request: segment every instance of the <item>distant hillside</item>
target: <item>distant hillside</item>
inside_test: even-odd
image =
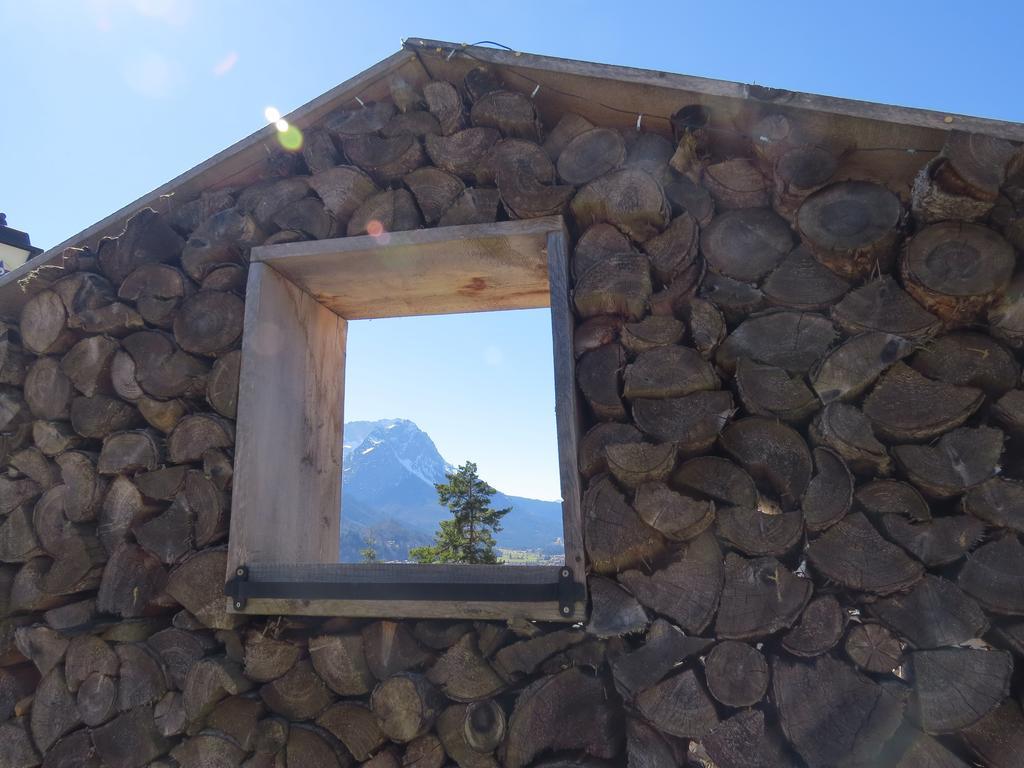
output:
[[[430,437],[411,421],[399,418],[372,422],[359,421],[346,424],[343,447],[341,560],[346,562],[360,561],[360,551],[371,541],[381,560],[403,560],[407,558],[409,548],[431,543],[439,521],[448,517],[448,511],[438,503],[434,483],[445,482],[445,473],[453,468],[440,454]],[[531,499],[497,493],[491,502],[497,507],[511,506],[513,510],[504,518],[502,531],[495,535],[500,548],[541,550],[545,555],[562,552],[561,503]]]

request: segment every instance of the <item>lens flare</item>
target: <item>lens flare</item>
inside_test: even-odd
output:
[[[289,151],[296,151],[300,150],[303,144],[303,137],[302,133],[296,126],[287,124],[286,121],[281,120],[276,123],[278,130],[277,138],[283,148]],[[280,123],[285,123],[285,130],[281,129]]]
[[[237,51],[231,51],[216,64],[213,69],[213,73],[218,76],[223,76],[232,70],[237,63],[239,57]]]
[[[383,224],[377,220],[371,220],[367,223],[366,228],[367,232],[370,236],[377,237],[381,236],[384,232]]]
[[[272,106],[267,106],[264,111],[264,116],[268,123],[275,123],[281,119],[281,114],[278,109]]]
[[[281,118],[273,122],[278,131],[282,133],[286,132],[289,128],[289,124],[286,119]]]

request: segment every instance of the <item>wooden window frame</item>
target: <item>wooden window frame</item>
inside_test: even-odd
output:
[[[235,613],[407,618],[422,617],[580,621],[586,616],[586,585],[577,452],[579,425],[572,344],[573,325],[568,268],[568,237],[562,216],[263,246],[251,250],[243,334],[227,578],[228,611]],[[348,320],[534,308],[551,308],[557,434],[565,548],[565,566],[449,565],[339,563],[345,350]]]

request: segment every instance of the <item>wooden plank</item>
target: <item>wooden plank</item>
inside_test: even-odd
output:
[[[266,246],[252,249],[251,260],[268,264],[343,318],[351,320],[373,318],[534,308],[549,306],[547,238],[551,231],[563,231],[560,216],[537,219],[391,233],[380,237],[366,236]]]
[[[626,116],[634,122],[637,115],[668,117],[680,106],[690,102],[665,99],[669,92],[682,92],[696,99],[700,97],[711,103],[738,100],[811,111],[834,117],[849,117],[946,132],[951,129],[984,133],[1014,141],[1024,141],[1024,124],[1020,123],[771,88],[763,86],[642,69],[530,54],[480,46],[468,46],[421,38],[410,38],[405,41],[406,48],[418,51],[431,75],[439,77],[439,63],[462,60],[465,70],[482,62],[525,74],[548,73],[550,86],[591,84],[587,92],[568,92],[581,98],[606,103],[633,114]],[[620,102],[620,89],[631,96]]]
[[[532,602],[463,601],[447,600],[311,600],[252,598],[244,609],[233,612],[255,615],[265,614],[394,618],[504,619],[515,618],[548,621],[579,621],[585,614],[585,601],[577,605],[573,616],[562,616],[556,601]],[[340,563],[313,565],[285,563],[252,566],[249,577],[258,581],[280,581],[384,584],[409,581],[447,584],[473,582],[494,584],[497,589],[503,584],[549,584],[557,581],[560,566],[441,565]]]
[[[150,207],[161,212],[169,212],[177,202],[186,202],[205,190],[251,183],[262,176],[268,158],[281,148],[276,139],[277,132],[275,126],[266,126],[86,229],[51,248],[10,273],[0,276],[0,317],[15,319],[33,291],[23,292],[16,283],[40,266],[60,263],[64,249],[71,247],[94,247],[103,236],[115,236],[121,232],[127,219],[140,209]],[[396,53],[286,115],[285,120],[303,130],[315,125],[335,109],[358,107],[357,96],[365,102],[388,98],[390,78],[399,75],[416,87],[429,79],[413,51],[404,50]]]
[[[573,346],[574,320],[570,302],[571,284],[569,273],[569,234],[564,228],[548,235],[547,246],[552,332],[556,422],[563,516],[563,534],[566,567],[571,571],[574,579],[585,586],[586,582],[580,478],[577,451],[581,429],[581,412],[578,406]],[[575,610],[575,616],[585,615],[586,594]]]
[[[456,583],[519,584],[548,584],[558,581],[558,566],[542,565],[511,566],[490,564],[436,564],[364,562],[356,563],[323,562],[319,563],[295,563],[274,561],[252,565],[251,574],[254,580],[271,581],[284,581],[370,583],[378,584],[410,582],[443,584]]]
[[[347,322],[316,302],[265,264],[252,264],[248,279],[239,391],[232,512],[229,536],[228,577],[241,564],[285,562],[334,563],[339,558],[341,450],[345,352]]]
[[[296,615],[361,618],[419,618],[496,620],[503,621],[515,618],[553,622],[568,620],[560,614],[557,602],[525,603],[468,602],[419,600],[414,601],[295,600],[281,599],[251,599],[244,610],[230,612],[252,615]],[[584,614],[578,614],[567,621],[582,621]]]

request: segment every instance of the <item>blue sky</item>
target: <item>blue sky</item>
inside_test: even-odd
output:
[[[1024,88],[1020,87],[1019,33],[1024,24],[1024,4],[1007,2],[854,2],[615,2],[521,0],[515,4],[420,2],[322,2],[247,0],[1,0],[3,103],[0,125],[0,206],[13,226],[29,231],[38,246],[54,245],[262,126],[268,104],[286,113],[398,49],[402,38],[416,36],[463,42],[494,40],[524,51],[749,82],[805,91],[1012,120],[1024,120]],[[471,386],[458,398],[459,413],[490,415],[475,444],[466,442],[481,421],[432,423],[443,395],[427,393],[424,381],[448,387],[454,377],[432,352],[413,351],[385,387],[369,378],[362,383],[350,366],[351,415],[405,416],[422,422],[449,460],[477,459],[486,478],[506,491],[548,498],[558,496],[548,396],[533,385],[549,379],[549,355],[535,354],[524,338],[544,339],[547,320],[536,313],[511,325],[471,318],[450,334],[474,340],[476,364],[499,373],[502,383],[538,399],[532,408],[493,410],[493,389]],[[418,371],[419,396],[433,407],[421,413],[399,412],[382,400],[411,368]],[[370,359],[391,332],[382,322],[377,330],[354,330],[352,355]],[[488,344],[496,349],[504,367],[487,364]]]
[[[481,476],[498,489],[511,494],[544,499],[560,499],[555,429],[550,313],[547,309],[499,312],[355,321],[350,323],[347,348],[345,417],[347,421],[396,417],[411,418],[433,438],[444,458],[455,464],[475,460]]]

